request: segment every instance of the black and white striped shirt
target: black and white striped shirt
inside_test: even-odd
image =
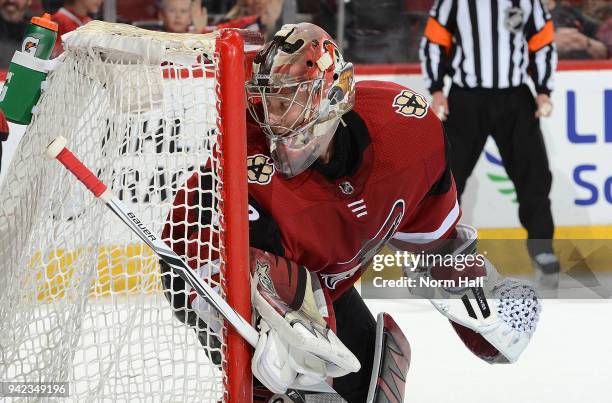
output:
[[[431,12],[422,41],[420,52],[423,74],[432,93],[443,88],[444,75],[450,75],[454,84],[466,88],[486,88],[499,89],[516,87],[527,82],[528,71],[533,80],[537,92],[549,94],[553,87],[553,78],[557,60],[556,48],[553,42],[554,30],[550,14],[540,0],[436,0]]]

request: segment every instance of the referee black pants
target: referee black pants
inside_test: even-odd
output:
[[[450,115],[444,124],[451,146],[451,166],[456,183],[459,198],[463,193],[467,179],[471,174],[485,144],[488,135],[492,135],[498,147],[506,172],[514,184],[519,205],[519,220],[528,233],[528,248],[531,256],[544,252],[552,252],[552,241],[554,226],[550,206],[549,194],[551,187],[552,178],[539,121],[535,116],[536,104],[533,95],[526,85],[510,89],[463,89],[457,86],[452,86],[448,98]]]

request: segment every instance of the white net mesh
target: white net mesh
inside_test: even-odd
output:
[[[202,323],[184,324],[176,318],[161,289],[159,265],[155,256],[77,181],[56,162],[44,158],[45,148],[57,134],[67,138],[69,148],[105,182],[155,233],[161,234],[177,188],[182,186],[190,175],[209,163],[214,207],[220,196],[219,161],[210,155],[218,148],[216,63],[215,36],[161,34],[118,25],[94,22],[69,36],[62,65],[49,76],[49,85],[38,105],[38,112],[20,144],[0,191],[0,283],[5,285],[0,297],[0,381],[69,382],[71,401],[215,401],[223,400],[223,371],[209,360],[210,353],[225,360],[223,334],[215,334]],[[200,256],[199,265],[214,261],[215,248],[208,244],[208,256]],[[215,223],[209,225],[212,238],[219,229]],[[184,297],[182,289],[175,297]]]

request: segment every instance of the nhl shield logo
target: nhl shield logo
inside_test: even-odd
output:
[[[419,118],[421,118],[426,115],[428,108],[428,104],[423,96],[410,90],[404,90],[394,98],[393,105],[396,109],[396,112],[405,116],[413,116]]]
[[[518,7],[512,7],[505,10],[505,14],[504,25],[507,30],[515,34],[519,33],[521,30],[523,25],[523,21],[524,13],[522,9]]]
[[[349,181],[345,181],[341,183],[340,182],[339,187],[342,193],[346,195],[350,195],[354,192],[354,188],[352,184]]]
[[[263,185],[270,183],[275,170],[270,158],[262,154],[258,154],[253,156],[249,156],[247,159],[248,182]]]

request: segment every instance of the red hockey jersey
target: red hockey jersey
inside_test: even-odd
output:
[[[448,167],[446,144],[442,124],[429,109],[424,97],[407,88],[389,82],[363,81],[356,84],[356,103],[353,111],[343,117],[348,127],[337,129],[333,160],[343,158],[338,142],[342,141],[353,142],[348,147],[356,157],[354,167],[338,177],[332,177],[314,166],[296,177],[285,179],[275,171],[264,136],[256,124],[248,124],[248,175],[251,245],[285,257],[300,264],[317,273],[333,300],[356,281],[372,259],[391,238],[420,243],[446,237],[451,233],[460,216],[454,183]],[[187,217],[183,208],[175,208],[170,218],[173,237],[209,237],[200,231],[191,232],[179,224],[183,219],[194,220]],[[192,190],[202,182],[194,175],[186,186],[192,192],[178,191],[175,206],[185,203],[190,206],[202,199]],[[198,253],[182,241],[171,244],[177,253],[195,257]]]

